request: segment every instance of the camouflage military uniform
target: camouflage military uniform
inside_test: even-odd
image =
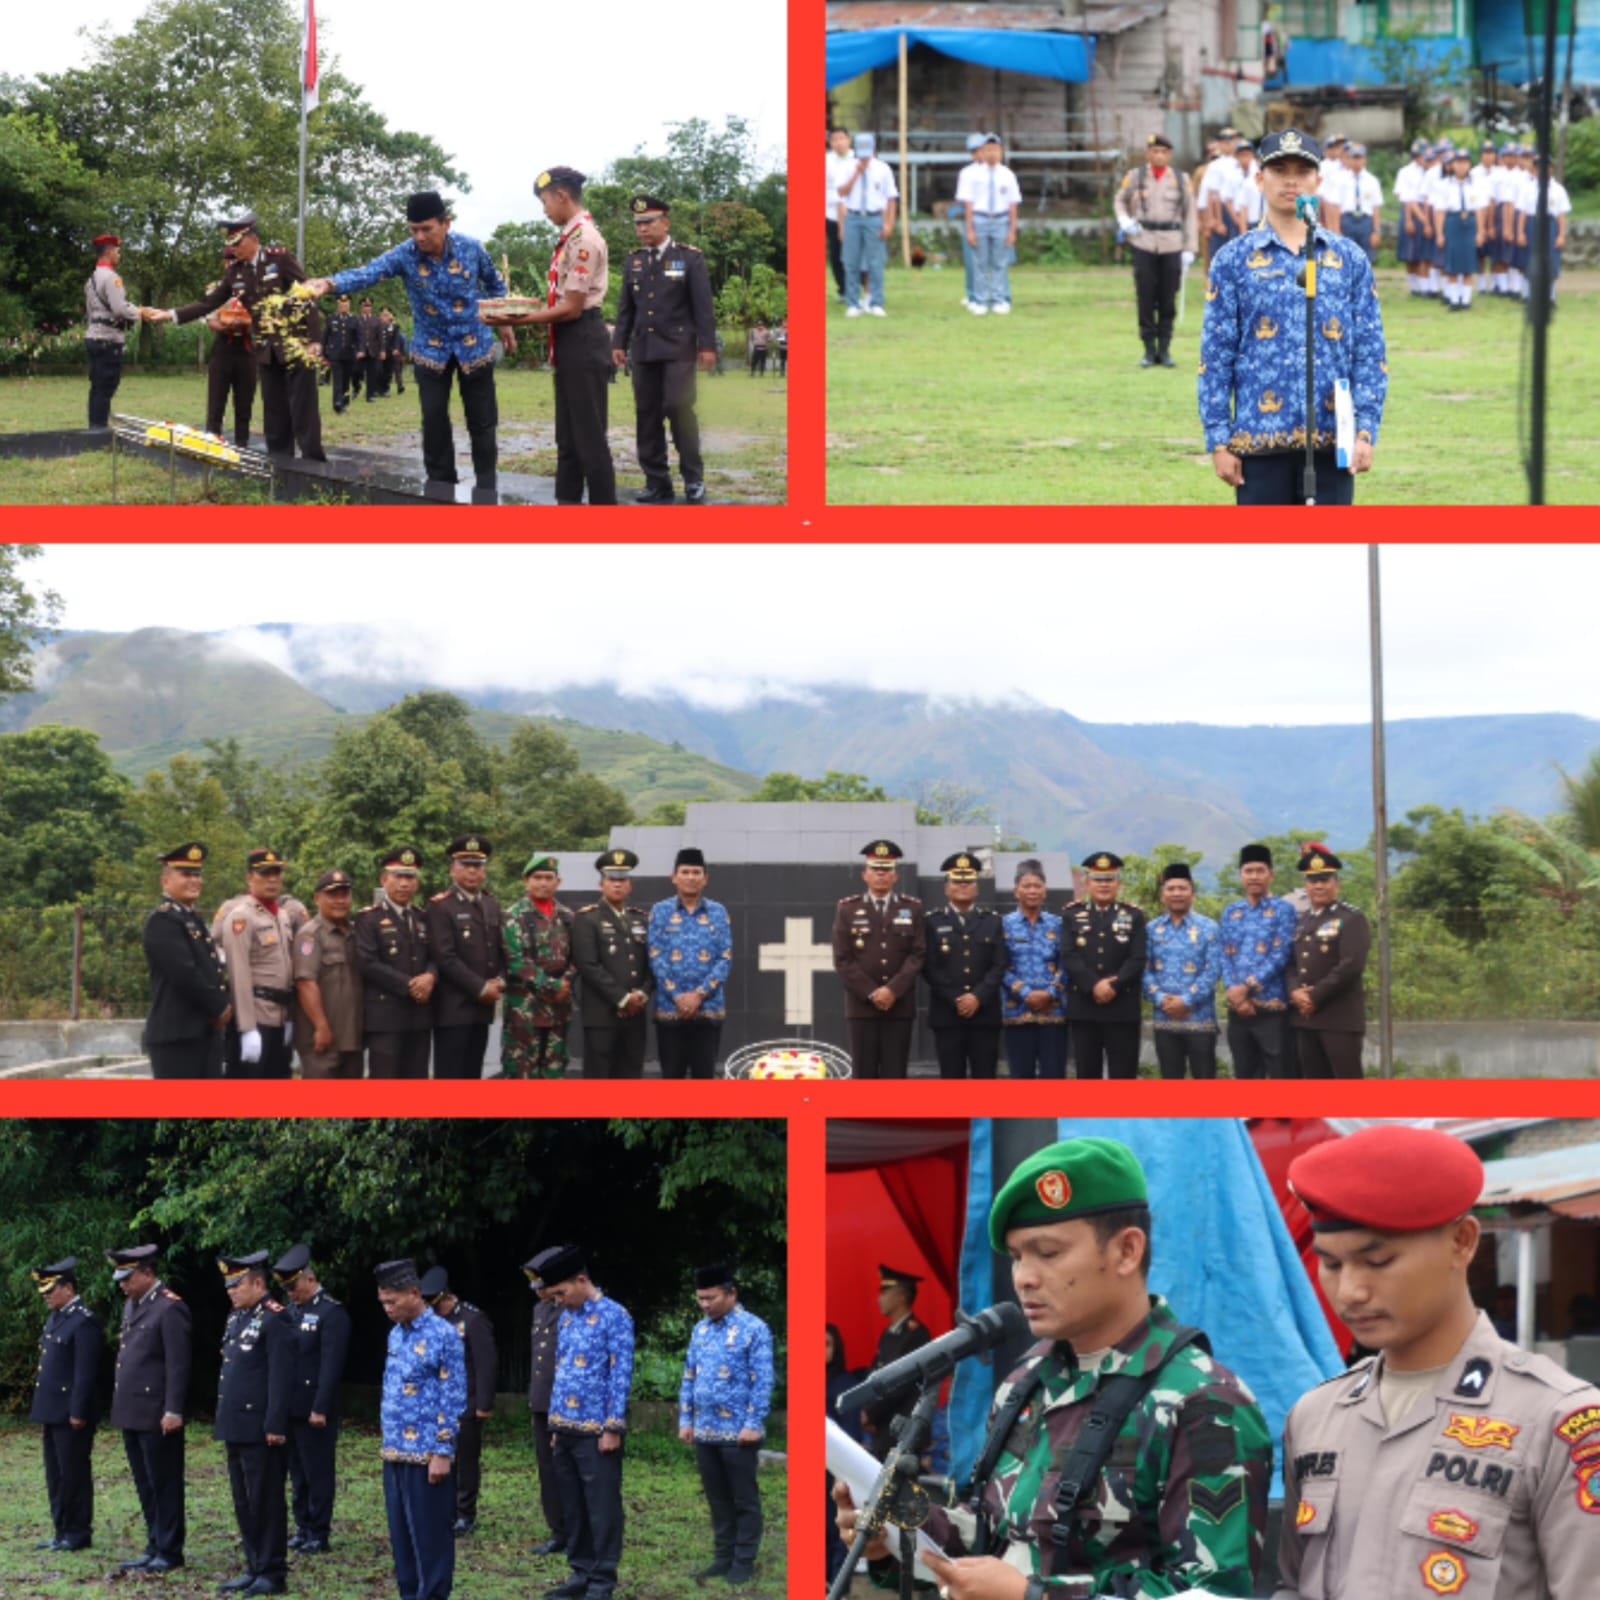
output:
[[[1063,1554],[1053,1544],[1054,1500],[1062,1462],[1090,1412],[1098,1378],[1115,1372],[1141,1376],[1173,1345],[1178,1323],[1163,1300],[1152,1296],[1150,1315],[1109,1353],[1092,1374],[1063,1366],[1052,1343],[1039,1342],[995,1394],[995,1415],[1003,1408],[1013,1385],[1040,1362],[1049,1362],[1041,1384],[1022,1411],[981,1497],[986,1521],[993,1532],[987,1552],[1041,1582],[1050,1597],[1165,1597],[1196,1587],[1216,1595],[1250,1596],[1264,1544],[1273,1448],[1262,1413],[1244,1383],[1194,1344],[1178,1352],[1122,1426],[1097,1484],[1077,1505],[1077,1539]],[[933,1512],[924,1530],[953,1555],[976,1551],[976,1517],[972,1507]]]
[[[572,1013],[571,909],[557,902],[553,919],[547,919],[525,895],[506,914],[504,932],[507,972],[502,1035],[502,1074],[509,1078],[564,1075],[570,1060],[566,1036]],[[565,1000],[559,997],[563,980],[569,982]]]

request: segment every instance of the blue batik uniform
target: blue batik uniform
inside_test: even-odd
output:
[[[1148,957],[1143,980],[1144,994],[1153,1006],[1152,1024],[1155,1029],[1188,1032],[1217,1032],[1216,1014],[1216,986],[1221,973],[1221,937],[1218,922],[1192,911],[1179,923],[1166,914],[1149,922],[1147,932]],[[1174,995],[1188,1007],[1190,1015],[1182,1020],[1170,1018],[1160,1008],[1161,1000]]]
[[[1225,989],[1243,985],[1249,989],[1252,1002],[1259,1010],[1283,1011],[1288,1001],[1284,974],[1293,955],[1293,942],[1297,913],[1287,900],[1267,895],[1254,907],[1246,897],[1229,903],[1221,915],[1221,973]]]
[[[732,947],[731,923],[726,909],[718,902],[703,898],[691,913],[679,898],[659,902],[651,908],[648,929],[649,961],[656,980],[656,1014],[658,1021],[675,1021],[680,1017],[673,1000],[680,995],[696,991],[704,996],[695,1017],[709,1021],[721,1021],[726,1015],[726,983],[731,969]]]
[[[766,1322],[737,1304],[720,1319],[703,1318],[692,1332],[680,1387],[679,1428],[692,1428],[696,1442],[736,1443],[741,1430],[763,1432],[773,1385],[772,1337]]]
[[[412,364],[442,373],[454,357],[462,372],[469,372],[492,360],[496,341],[493,331],[478,320],[479,297],[501,297],[507,293],[505,282],[481,243],[450,230],[442,256],[436,260],[423,253],[410,239],[361,267],[341,271],[331,279],[339,295],[363,290],[384,279],[401,277],[413,312]]]
[[[454,1325],[428,1309],[410,1323],[391,1327],[381,1400],[382,1452],[384,1460],[425,1465],[430,1455],[454,1456],[458,1421],[467,1401],[463,1342]]]
[[[1008,951],[1008,961],[1002,984],[1003,1025],[1058,1024],[1064,1022],[1064,979],[1060,958],[1061,916],[1044,910],[1032,924],[1020,909],[1006,914],[1001,921]],[[1046,989],[1052,996],[1051,1005],[1042,1013],[1031,1012],[1024,1003],[1029,992]]]
[[[1207,281],[1197,396],[1207,452],[1223,447],[1243,457],[1305,449],[1305,294],[1297,282],[1301,260],[1265,222],[1222,247],[1213,259]],[[1315,231],[1316,248],[1314,448],[1331,450],[1336,446],[1334,380],[1350,381],[1357,439],[1376,445],[1388,383],[1384,335],[1373,269],[1358,244],[1319,227]]]
[[[552,1430],[588,1434],[624,1431],[632,1371],[634,1335],[632,1317],[618,1303],[602,1294],[578,1310],[564,1310],[558,1325],[556,1364],[549,1418]]]

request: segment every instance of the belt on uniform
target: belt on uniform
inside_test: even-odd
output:
[[[1152,231],[1178,231],[1183,224],[1175,221],[1154,222],[1146,222],[1140,224],[1142,228]]]
[[[266,1000],[281,1005],[287,1005],[293,1002],[294,998],[293,992],[288,990],[264,986],[256,986],[251,989],[254,998]]]
[[[865,217],[869,216],[874,217],[883,215],[881,209],[876,211],[851,211],[847,210],[847,216],[861,216]]]
[[[120,331],[124,327],[122,323],[115,320],[97,319],[90,319],[90,327],[105,327]]]

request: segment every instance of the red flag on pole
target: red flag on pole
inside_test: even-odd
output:
[[[315,109],[319,104],[314,0],[306,0],[303,34],[303,59],[302,80],[305,111]]]

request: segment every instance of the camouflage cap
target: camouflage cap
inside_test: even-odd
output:
[[[1144,1172],[1133,1152],[1121,1142],[1103,1137],[1087,1137],[1050,1144],[1016,1166],[997,1194],[990,1210],[989,1235],[993,1250],[1004,1251],[1007,1230],[1073,1220],[1095,1214],[1147,1204],[1148,1191]]]

